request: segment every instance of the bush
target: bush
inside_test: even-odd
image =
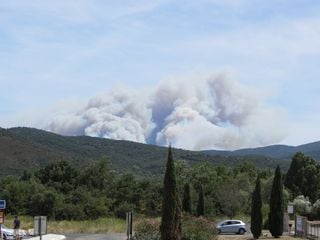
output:
[[[130,204],[126,202],[123,202],[114,210],[115,216],[121,219],[126,219],[126,213],[128,212],[132,212],[134,208],[134,205],[132,204]]]
[[[311,202],[310,202],[308,197],[305,197],[302,195],[298,196],[293,200],[293,202],[294,208],[296,213],[297,213],[303,216],[308,216],[308,215],[311,211],[312,207]]]
[[[198,218],[190,216],[184,216],[182,222],[182,239],[180,240],[216,240],[217,238],[217,232],[216,232],[214,223],[202,217]]]
[[[139,221],[135,226],[134,232],[135,230],[134,240],[160,240],[160,221],[157,219],[146,219]]]
[[[312,217],[317,220],[319,220],[320,218],[320,199],[319,199],[313,204],[312,209]]]
[[[215,229],[215,225],[213,223],[202,217],[198,218],[190,216],[184,216],[182,220],[182,236],[181,240],[217,240],[217,233]],[[134,229],[135,233],[134,240],[160,240],[160,220],[156,219],[146,219],[140,221],[136,224]]]

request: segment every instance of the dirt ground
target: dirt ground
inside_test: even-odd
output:
[[[229,235],[219,235],[218,240],[252,240],[253,238],[252,234],[248,233],[247,234],[241,235],[235,235],[237,234]],[[268,231],[263,231],[262,236],[258,239],[267,240],[275,240]],[[303,240],[300,238],[295,238],[292,236],[285,236],[285,235],[278,239],[289,240]]]

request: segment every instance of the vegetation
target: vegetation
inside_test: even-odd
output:
[[[285,179],[285,185],[291,192],[293,196],[303,195],[308,197],[313,202],[320,198],[320,166],[311,157],[307,156],[300,152],[298,152],[293,158]]]
[[[273,237],[277,238],[281,236],[282,236],[283,230],[283,217],[284,209],[283,190],[282,177],[280,167],[279,169],[279,165],[276,169],[273,182],[270,199],[270,203],[269,222],[269,230]]]
[[[161,216],[162,200],[167,191],[163,187],[162,180],[165,170],[165,156],[168,149],[165,148],[121,141],[86,137],[65,137],[35,129],[18,128],[8,130],[0,129],[0,157],[7,172],[0,180],[0,198],[7,200],[7,214],[32,215],[47,215],[57,228],[62,221],[69,220],[77,224],[86,220],[97,221],[101,219],[118,219],[123,222],[126,211],[134,211],[135,215],[140,215],[153,219]],[[182,206],[184,211],[197,215],[197,211],[200,195],[206,200],[200,219],[217,219],[221,217],[250,216],[252,209],[251,195],[257,185],[257,176],[260,175],[261,209],[263,219],[270,220],[270,230],[276,216],[271,214],[280,211],[274,208],[276,200],[275,192],[281,193],[279,182],[283,180],[281,174],[273,175],[273,166],[280,161],[254,156],[213,156],[205,153],[179,150],[174,150],[176,161],[170,163],[171,176],[175,175],[176,221]],[[313,219],[320,219],[320,173],[320,168],[317,160],[298,152],[293,158],[289,170],[285,176],[285,188],[282,192],[282,202],[292,200],[299,212]],[[186,228],[193,229],[186,221],[186,216],[182,223],[182,237],[186,232]],[[283,159],[283,166],[290,163]],[[179,198],[184,199],[181,205]],[[276,184],[279,190],[274,190]],[[280,236],[278,231],[274,236]]]
[[[129,173],[123,174],[116,172],[108,159],[102,159],[85,167],[77,168],[72,167],[68,162],[55,162],[33,173],[26,172],[19,177],[9,176],[0,180],[0,197],[7,200],[7,213],[23,215],[47,215],[50,220],[80,220],[95,219],[103,217],[113,217],[125,218],[125,212],[130,211],[152,217],[161,216],[161,209],[163,189],[160,177],[136,176]],[[179,197],[183,198],[183,190],[185,183],[190,183],[190,190],[198,189],[203,186],[203,194],[206,202],[203,216],[210,217],[220,215],[250,215],[251,203],[249,198],[253,190],[257,173],[261,174],[262,196],[264,204],[268,202],[272,180],[272,172],[268,170],[260,170],[250,163],[239,164],[234,167],[214,166],[207,163],[203,163],[189,166],[185,161],[175,161],[175,170],[180,172],[176,176],[176,185]],[[198,195],[194,194],[190,198],[192,212],[197,213]],[[237,199],[230,199],[230,193]]]
[[[210,221],[204,218],[199,218],[193,217],[189,215],[187,215],[183,217],[182,224],[182,240],[216,240],[217,238],[217,232],[216,232],[214,224]]]
[[[160,230],[161,234],[161,240],[179,240],[181,237],[181,213],[176,183],[175,171],[173,159],[171,145],[168,151],[168,158],[166,167],[166,171],[164,179],[163,197],[162,208],[162,213]]]
[[[160,221],[157,219],[144,219],[140,221],[135,225],[135,232],[134,239],[137,240],[159,240],[161,239],[161,235],[159,230],[160,228]]]
[[[189,215],[185,215],[182,219],[182,233],[181,240],[217,240],[217,234],[215,230],[214,225],[211,221],[209,221],[204,218],[199,218],[193,217]],[[160,221],[157,219],[143,219],[138,222],[135,226],[135,240],[160,240],[160,230],[159,232],[160,225]]]
[[[0,173],[0,177],[4,177],[8,175],[21,176],[26,169],[29,172],[33,172],[45,167],[50,164],[60,161],[66,161],[73,167],[85,167],[90,164],[97,162],[103,157],[110,159],[113,167],[117,172],[126,173],[130,172],[136,175],[158,175],[163,176],[165,169],[165,164],[167,149],[162,147],[126,141],[121,141],[83,136],[73,137],[68,137],[36,129],[28,128],[16,128],[6,129],[0,128],[0,155],[1,163],[5,166]],[[249,151],[247,155],[229,155],[231,152],[215,152],[215,153],[188,151],[180,149],[175,149],[175,155],[176,159],[183,160],[192,165],[207,162],[216,166],[233,166],[247,161],[260,168],[275,168],[278,164],[284,169],[288,168],[290,163],[289,158],[274,158],[266,157],[264,153],[258,154],[251,154]],[[305,149],[311,153],[317,153],[318,146],[313,146]]]
[[[262,230],[263,218],[262,214],[262,210],[261,187],[260,178],[258,174],[255,189],[252,195],[251,215],[251,231],[255,239],[257,239],[261,236]]]
[[[202,185],[200,183],[199,187],[200,185],[199,190],[199,195],[197,207],[197,216],[200,217],[200,216],[204,216],[205,205],[204,200],[204,194]]]

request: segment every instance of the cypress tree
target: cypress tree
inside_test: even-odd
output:
[[[190,184],[188,183],[186,183],[184,187],[184,191],[182,207],[184,212],[186,212],[190,214],[192,213],[191,206],[191,201]]]
[[[179,200],[176,187],[175,169],[172,154],[172,150],[170,145],[169,147],[168,154],[168,158],[167,162],[165,175],[164,180],[163,198],[162,207],[162,214],[160,230],[161,234],[161,240],[179,240],[181,235],[181,214]]]
[[[269,228],[270,232],[274,238],[278,238],[282,235],[283,231],[283,216],[284,212],[283,193],[283,187],[282,180],[281,171],[279,166],[277,166],[274,177],[271,194],[270,198],[270,202],[269,223]]]
[[[202,185],[200,183],[199,192],[199,196],[197,208],[197,215],[198,217],[203,216],[204,216],[204,194]]]
[[[252,195],[251,215],[251,231],[255,239],[257,239],[261,236],[263,220],[262,213],[262,208],[261,189],[260,176],[258,175],[256,182],[255,190],[254,191]]]

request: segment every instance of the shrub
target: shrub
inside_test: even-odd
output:
[[[320,199],[319,199],[313,204],[312,209],[312,217],[317,220],[319,220],[320,218]]]
[[[193,217],[188,215],[183,217],[182,222],[182,236],[181,240],[217,240],[217,233],[215,229],[215,225],[211,222],[204,218],[200,217],[201,218]],[[139,221],[136,225],[134,229],[135,233],[134,240],[160,240],[160,230],[159,232],[160,225],[160,221],[157,219],[147,219]]]
[[[137,240],[160,240],[160,221],[157,219],[146,219],[139,221],[135,226],[134,230],[135,232],[134,239]]]
[[[216,240],[217,238],[217,233],[215,229],[215,225],[213,223],[202,217],[198,218],[189,216],[185,216],[183,217],[182,226],[182,239],[180,240]]]
[[[304,197],[303,195],[298,195],[293,201],[294,208],[296,213],[301,214],[299,215],[307,216],[311,211],[312,205],[311,207],[311,202],[310,202],[308,197]]]
[[[115,212],[115,216],[121,219],[126,219],[126,213],[132,211],[134,209],[134,205],[126,202],[122,202],[114,211]]]

